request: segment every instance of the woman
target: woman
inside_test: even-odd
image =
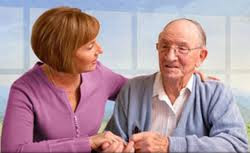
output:
[[[2,132],[2,152],[89,152],[96,149],[104,144],[115,142],[119,142],[123,141],[118,137],[109,132],[97,134],[99,128],[104,114],[104,110],[107,99],[114,100],[122,85],[126,82],[126,78],[113,72],[105,67],[97,61],[98,57],[102,52],[101,46],[97,43],[96,38],[99,31],[99,22],[94,17],[82,12],[78,8],[59,7],[47,11],[40,16],[35,23],[32,30],[31,43],[33,51],[42,62],[38,62],[36,65],[12,84],[10,92]]]

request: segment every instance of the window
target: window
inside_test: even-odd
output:
[[[250,24],[249,11],[250,2],[242,0],[226,2],[226,0],[218,1],[213,0],[209,1],[174,1],[158,2],[153,0],[141,1],[128,0],[123,2],[119,1],[106,2],[88,1],[70,1],[65,0],[59,1],[15,1],[0,1],[0,39],[1,43],[0,50],[0,116],[3,116],[10,86],[13,81],[34,65],[37,60],[30,47],[30,39],[31,27],[38,16],[45,10],[52,7],[65,5],[77,7],[97,17],[101,23],[101,30],[98,39],[103,48],[104,52],[99,58],[104,64],[115,71],[128,77],[131,77],[142,74],[149,74],[158,70],[158,61],[155,46],[159,33],[167,22],[174,18],[185,17],[197,20],[204,28],[207,34],[207,45],[209,53],[208,58],[201,68],[206,74],[218,77],[226,84],[232,87],[246,123],[250,124],[250,102],[250,59],[250,45],[249,41],[250,29]],[[107,121],[112,111],[113,104],[111,101],[107,106],[106,112],[107,116],[103,121]]]

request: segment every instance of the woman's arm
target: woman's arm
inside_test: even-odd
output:
[[[125,77],[121,75],[114,72],[100,63],[98,63],[98,69],[101,73],[102,74],[100,79],[102,79],[102,81],[104,84],[105,88],[109,95],[109,98],[107,99],[114,101],[116,98],[122,86],[126,83],[128,79]]]
[[[51,140],[47,140],[38,142],[34,142],[34,138],[33,134],[35,126],[36,121],[35,120],[35,112],[32,105],[30,98],[31,98],[25,85],[26,84],[20,84],[16,85],[14,84],[11,89],[10,92],[6,111],[3,124],[1,146],[2,152],[89,152],[93,149],[95,149],[103,143],[110,141],[110,136],[107,136],[107,134],[100,134],[89,137],[69,138],[63,138]],[[53,130],[53,127],[50,128]]]

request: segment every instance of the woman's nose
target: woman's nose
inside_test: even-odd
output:
[[[103,50],[101,46],[98,42],[96,42],[96,46],[97,48],[98,54],[102,54],[103,52]]]

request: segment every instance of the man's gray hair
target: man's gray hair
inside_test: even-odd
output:
[[[175,22],[184,20],[192,23],[195,25],[199,32],[199,34],[201,38],[202,45],[206,46],[206,34],[201,25],[197,21],[190,19],[184,18],[181,18],[173,20],[166,25],[163,30],[167,29],[168,26]]]

